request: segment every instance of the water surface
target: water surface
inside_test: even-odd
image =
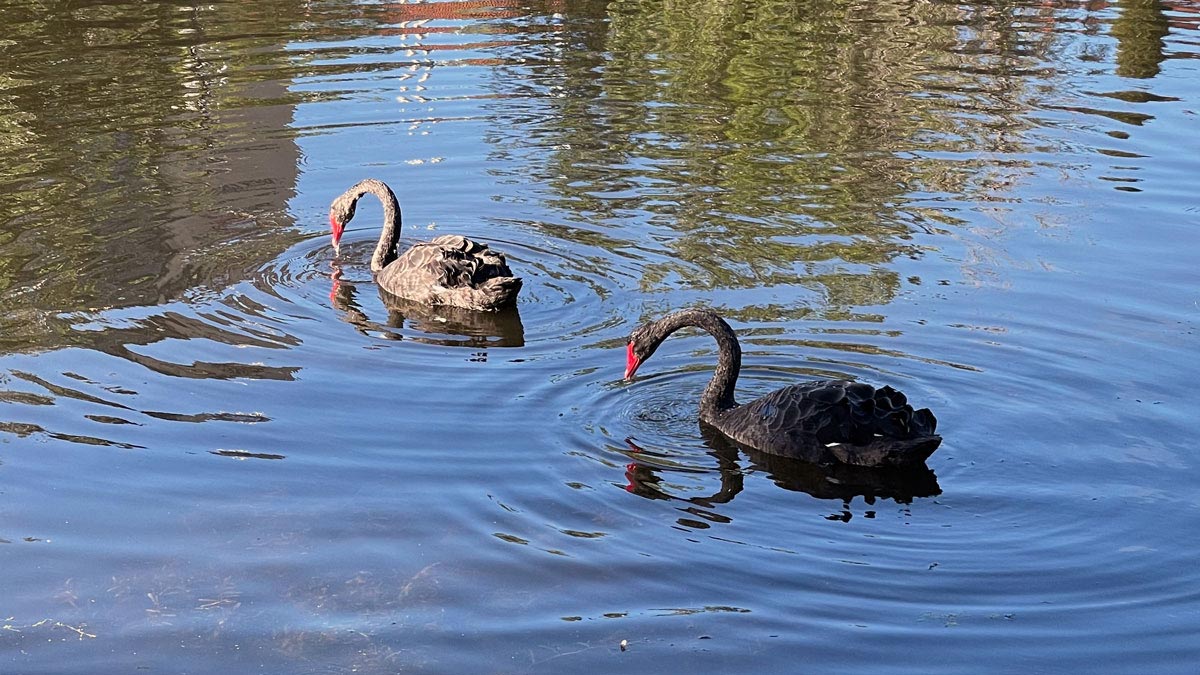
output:
[[[1190,672],[1200,654],[1200,574],[1195,563],[1200,466],[1194,443],[1198,278],[1195,132],[1200,101],[1200,5],[1187,2],[988,3],[892,2],[783,3],[546,2],[306,3],[0,3],[0,509],[0,670],[13,673],[588,672],[599,666],[631,671],[786,672],[1075,671]],[[671,338],[631,384],[621,382],[625,337],[637,323],[695,304],[717,307],[737,329],[744,349],[742,399],[813,376],[891,383],[936,412],[945,441],[923,472],[883,476],[827,471],[731,448],[696,425],[696,405],[716,357],[711,337],[687,333]],[[382,210],[364,200],[336,259],[326,237],[328,201],[367,175],[389,181],[404,204],[405,241],[456,232],[494,243],[526,280],[516,312],[482,317],[385,301],[366,267]]]

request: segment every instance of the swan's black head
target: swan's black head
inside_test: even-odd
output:
[[[657,322],[641,326],[633,331],[629,338],[627,346],[627,363],[624,378],[627,380],[632,379],[638,367],[650,357],[661,343],[665,336],[656,330]]]
[[[631,333],[628,343],[625,379],[630,379],[641,364],[647,360],[670,334],[681,328],[692,326],[701,328],[713,335],[729,354],[731,359],[728,365],[736,371],[740,366],[740,351],[734,331],[714,310],[704,307],[697,307],[674,312],[656,321],[642,325]]]
[[[329,216],[331,228],[331,237],[335,252],[339,247],[339,243],[346,225],[354,216],[357,197],[344,195],[332,202]]]

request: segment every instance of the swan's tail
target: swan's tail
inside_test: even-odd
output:
[[[907,439],[893,439],[880,440],[863,445],[839,444],[829,446],[829,449],[838,460],[846,464],[864,466],[904,466],[922,463],[938,448],[942,440],[941,436],[934,434]]]
[[[481,284],[476,290],[476,294],[478,308],[488,310],[496,310],[515,303],[517,295],[523,284],[522,278],[516,277],[494,277]]]

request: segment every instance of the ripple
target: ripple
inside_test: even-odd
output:
[[[618,290],[614,275],[602,271],[615,268],[607,262],[607,252],[597,250],[589,257],[579,249],[546,240],[537,245],[516,239],[488,239],[489,245],[505,253],[513,270],[525,281],[514,312],[483,313],[415,304],[379,291],[365,264],[375,243],[368,241],[347,241],[335,262],[323,236],[315,236],[262,269],[252,282],[256,288],[294,307],[289,314],[313,319],[317,323],[310,329],[325,330],[323,316],[331,308],[340,313],[340,319],[366,338],[391,342],[409,340],[445,346],[482,347],[530,347],[523,358],[534,358],[562,348],[562,342],[577,342],[591,338],[623,322],[619,312],[603,303]],[[327,332],[321,339],[337,339]]]
[[[695,384],[703,384],[699,378],[685,372],[678,372],[653,375],[611,388],[612,399],[612,411],[604,411],[606,402],[603,397],[598,401],[601,415],[626,423],[627,434],[640,438],[644,435],[655,440],[656,444],[674,447],[685,447],[696,444],[699,435],[698,412],[701,389],[696,388]]]

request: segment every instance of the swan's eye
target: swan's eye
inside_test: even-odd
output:
[[[632,334],[627,343],[631,352],[641,358],[643,355],[644,350],[641,342],[637,334]]]

